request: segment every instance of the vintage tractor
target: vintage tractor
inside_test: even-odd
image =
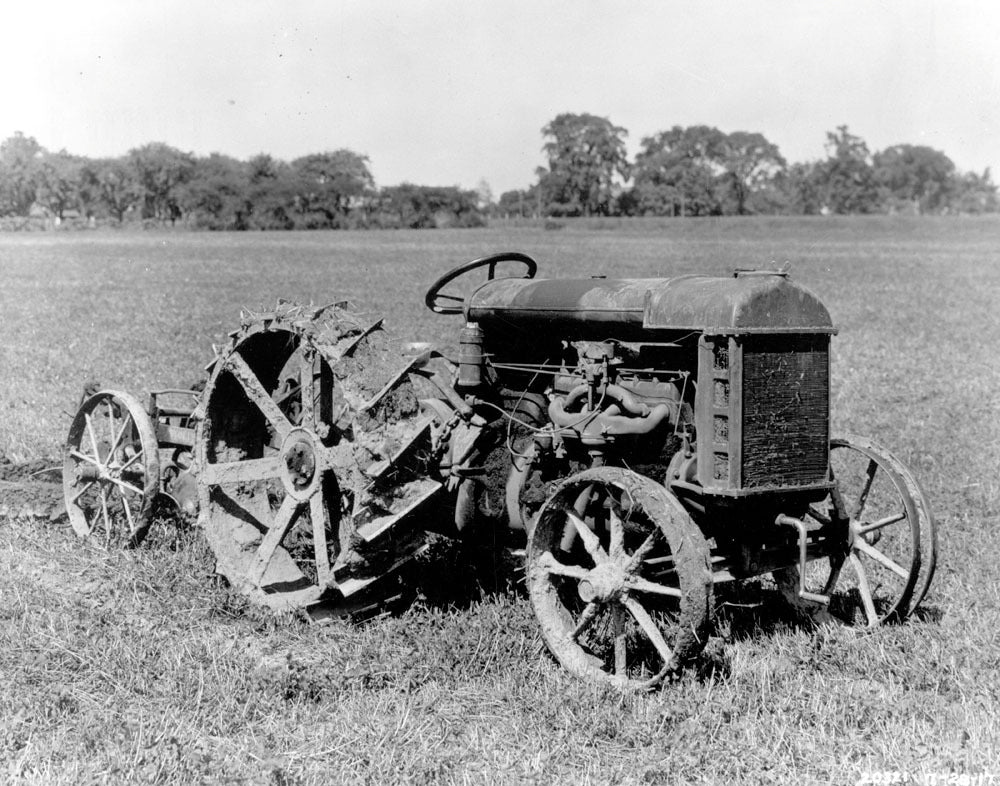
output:
[[[424,302],[436,313],[464,316],[456,352],[392,341],[379,321],[366,325],[343,304],[311,309],[284,302],[268,313],[247,313],[211,365],[203,393],[188,393],[188,406],[163,407],[156,396],[146,411],[128,395],[106,390],[86,399],[70,430],[64,475],[67,506],[79,533],[122,531],[133,542],[144,532],[152,499],[162,491],[193,509],[227,580],[261,604],[326,613],[367,609],[406,595],[408,579],[431,531],[525,548],[527,590],[550,650],[573,674],[631,689],[653,686],[701,650],[711,626],[714,585],[768,574],[801,612],[867,627],[906,618],[923,599],[934,572],[936,543],[933,518],[917,481],[901,462],[867,438],[830,435],[830,338],[836,332],[823,303],[781,271],[739,270],[729,277],[685,276],[668,279],[535,279],[536,263],[524,254],[504,253],[475,260],[449,272],[429,289]],[[459,294],[473,276],[486,280]]]

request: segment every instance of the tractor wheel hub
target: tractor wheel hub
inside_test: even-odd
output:
[[[315,435],[302,427],[292,429],[284,440],[280,449],[281,463],[281,478],[286,492],[297,500],[303,501],[310,498],[317,489],[322,474],[319,467],[320,446]]]
[[[578,592],[582,600],[588,603],[593,602],[606,603],[619,596],[624,592],[626,575],[622,569],[613,563],[604,563],[591,570],[586,579],[581,580],[578,585]]]

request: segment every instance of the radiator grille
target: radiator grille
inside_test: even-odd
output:
[[[743,407],[742,484],[744,488],[804,485],[825,480],[828,460],[829,419],[828,336],[824,335],[747,337],[743,351]]]

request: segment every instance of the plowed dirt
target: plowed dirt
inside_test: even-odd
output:
[[[0,454],[0,518],[36,518],[54,521],[65,518],[61,480],[61,461],[54,459],[46,458],[20,463],[12,462]]]

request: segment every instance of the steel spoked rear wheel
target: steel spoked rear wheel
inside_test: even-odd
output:
[[[869,627],[906,619],[923,598],[933,575],[936,556],[936,537],[934,523],[922,491],[905,465],[878,444],[861,437],[847,435],[831,441],[831,472],[838,486],[825,501],[812,507],[809,516],[820,523],[840,530],[843,544],[833,555],[810,563],[806,571],[806,588],[831,596],[830,613],[848,624]]]
[[[79,536],[99,538],[106,544],[137,545],[148,531],[153,500],[159,491],[159,472],[158,449],[153,425],[139,401],[127,393],[107,390],[99,392],[84,401],[73,420],[64,451],[63,484],[66,508],[72,528]]]
[[[196,432],[199,496],[199,522],[217,559],[216,571],[256,603],[280,610],[303,609],[316,616],[363,615],[406,605],[414,594],[405,584],[413,558],[424,548],[422,523],[443,484],[427,477],[431,420],[422,413],[410,372],[419,358],[404,359],[384,332],[380,320],[365,329],[355,315],[338,305],[315,309],[280,300],[273,312],[244,316],[244,325],[216,360],[202,398],[204,417]]]
[[[205,392],[205,419],[198,435],[201,525],[218,560],[217,570],[239,589],[269,606],[284,609],[308,606],[317,602],[331,583],[331,564],[338,551],[338,527],[341,498],[332,466],[330,422],[333,406],[333,374],[310,340],[293,331],[253,325],[218,362]]]
[[[643,690],[654,686],[702,649],[710,620],[712,589],[709,549],[704,537],[676,499],[660,485],[633,472],[617,468],[596,468],[579,473],[564,481],[539,512],[529,545],[528,590],[546,642],[562,665],[581,679],[609,683],[625,690]]]

